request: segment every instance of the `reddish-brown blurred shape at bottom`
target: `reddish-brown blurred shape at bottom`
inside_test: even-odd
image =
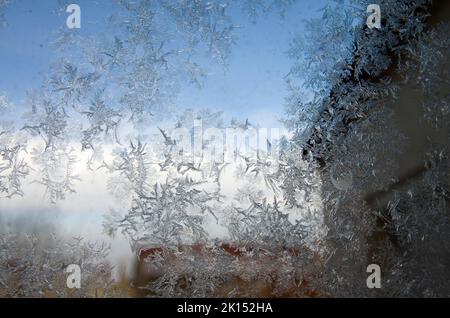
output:
[[[175,247],[151,246],[139,249],[136,267],[136,274],[134,282],[137,286],[150,286],[159,279],[164,279],[164,275],[169,271],[173,271],[179,274],[176,288],[178,296],[196,296],[189,294],[189,282],[196,279],[195,274],[189,271],[208,271],[207,276],[216,282],[216,286],[208,297],[327,297],[317,284],[323,263],[321,256],[304,246],[266,246],[260,245],[246,246],[230,243],[218,243],[211,245],[198,244],[180,245]],[[151,296],[153,292],[150,292],[144,296]],[[202,268],[206,264],[206,269]]]

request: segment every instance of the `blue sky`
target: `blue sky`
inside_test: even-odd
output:
[[[303,30],[303,20],[318,14],[318,11],[327,1],[298,0],[300,1],[289,9],[283,20],[278,13],[263,15],[254,24],[238,10],[231,11],[233,23],[239,26],[236,30],[237,40],[226,70],[221,66],[208,64],[208,76],[202,88],[190,86],[183,87],[177,102],[178,108],[195,107],[209,107],[224,111],[226,117],[249,118],[263,126],[278,126],[277,121],[283,114],[284,99],[288,93],[285,85],[284,76],[288,73],[291,63],[285,53],[292,38]],[[16,0],[8,6],[5,15],[8,25],[0,29],[0,92],[5,93],[19,106],[24,99],[27,91],[34,87],[38,87],[49,70],[56,53],[51,49],[51,42],[55,39],[58,28],[64,27],[67,13],[58,11],[58,0],[37,1],[29,0]],[[108,1],[78,1],[82,10],[82,33],[98,32],[106,28],[102,21],[112,12]]]

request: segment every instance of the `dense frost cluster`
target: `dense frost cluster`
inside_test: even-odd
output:
[[[7,232],[0,234],[0,297],[87,297],[108,296],[106,292],[113,282],[111,274],[113,268],[105,261],[109,251],[109,247],[103,243],[84,242],[82,238],[65,239],[53,234],[32,233],[22,234]],[[81,289],[69,289],[67,285],[67,278],[66,267],[72,264],[79,265],[83,273]]]
[[[327,241],[330,247],[325,267],[325,287],[333,295],[352,296],[365,295],[404,296],[449,296],[449,245],[441,239],[449,236],[448,183],[448,147],[449,143],[448,124],[448,55],[448,23],[435,26],[428,20],[431,1],[379,1],[385,18],[381,29],[369,29],[362,23],[352,23],[344,18],[347,14],[335,9],[325,9],[323,24],[316,20],[303,42],[295,41],[289,54],[300,64],[292,69],[293,82],[304,65],[311,66],[316,75],[310,74],[305,84],[317,90],[310,99],[302,99],[294,90],[288,104],[289,119],[288,123],[296,132],[292,142],[304,145],[304,155],[320,163],[324,185],[322,189],[326,223],[328,228]],[[395,117],[397,104],[402,103],[400,93],[409,89],[415,92],[423,107],[417,111],[417,121],[408,124],[414,127],[433,127],[427,132],[429,142],[415,170],[402,179],[397,172],[404,163],[399,160],[401,153],[408,150],[408,138],[399,127],[403,118]],[[380,264],[385,270],[385,288],[375,292],[368,290],[363,282],[356,279],[369,263]],[[320,55],[326,44],[339,54]],[[350,30],[353,35],[353,41],[344,40]],[[366,6],[371,1],[358,1],[355,5]],[[401,115],[407,117],[414,111],[412,103],[410,111]],[[306,50],[301,50],[298,43],[306,43]],[[355,11],[354,6],[349,6],[348,15]],[[342,41],[332,41],[333,36]],[[304,57],[309,63],[303,64]]]

